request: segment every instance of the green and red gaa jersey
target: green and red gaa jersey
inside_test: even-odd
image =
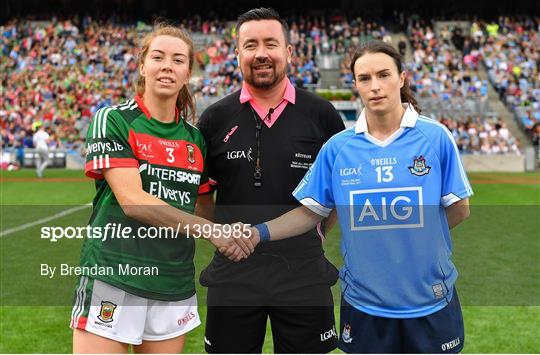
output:
[[[100,109],[95,115],[88,130],[86,145],[86,175],[95,179],[97,192],[93,202],[93,213],[89,222],[91,227],[97,227],[104,232],[107,224],[123,231],[129,226],[132,231],[128,238],[111,237],[114,233],[110,227],[106,238],[86,238],[81,254],[81,266],[91,267],[98,264],[99,269],[115,271],[90,276],[141,297],[160,300],[180,300],[189,298],[195,293],[193,257],[195,247],[193,238],[186,238],[180,234],[175,238],[169,234],[167,238],[149,238],[149,226],[126,216],[102,174],[102,169],[131,167],[138,168],[144,190],[182,211],[193,213],[198,194],[208,192],[209,187],[205,164],[206,146],[203,138],[198,129],[176,115],[176,120],[170,123],[164,123],[152,118],[140,97],[136,97],[123,104]],[[131,269],[157,267],[158,272],[150,275],[126,274],[127,266]],[[146,235],[142,239],[139,230]]]

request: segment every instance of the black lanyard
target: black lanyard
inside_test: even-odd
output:
[[[256,155],[254,177],[254,187],[258,188],[262,186],[262,178],[261,155],[261,142],[262,124],[264,119],[270,121],[271,115],[286,99],[282,99],[280,103],[276,106],[274,108],[270,108],[268,113],[262,121],[258,115],[253,108],[249,102],[248,104],[252,112],[253,117],[255,121],[255,125],[256,151]]]

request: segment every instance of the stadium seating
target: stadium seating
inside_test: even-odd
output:
[[[0,69],[2,82],[0,99],[1,139],[3,148],[25,149],[32,146],[31,137],[37,122],[43,122],[53,137],[52,147],[81,150],[89,121],[98,108],[120,102],[133,94],[133,86],[137,73],[136,62],[137,42],[150,27],[142,22],[123,24],[96,21],[84,16],[81,20],[55,20],[40,22],[14,20],[0,27],[2,36]],[[487,100],[489,83],[478,76],[479,65],[485,65],[489,72],[489,79],[504,102],[514,110],[516,117],[533,141],[538,142],[540,113],[540,80],[537,64],[540,41],[535,23],[530,19],[519,22],[502,17],[496,27],[481,21],[474,22],[468,35],[459,44],[450,28],[444,28],[436,33],[429,23],[410,19],[406,37],[413,51],[406,55],[410,82],[425,114],[446,124],[453,133],[463,153],[495,154],[520,151],[521,145],[504,126],[504,122],[490,111]],[[349,69],[351,58],[357,45],[371,39],[391,40],[392,33],[381,24],[356,18],[290,17],[290,38],[294,51],[288,75],[294,85],[314,90],[320,87],[324,75],[319,65],[335,70],[342,88],[352,89],[352,76]],[[193,34],[196,45],[195,73],[191,83],[199,112],[218,99],[239,89],[242,78],[234,51],[235,34],[232,22],[195,17],[180,23]]]

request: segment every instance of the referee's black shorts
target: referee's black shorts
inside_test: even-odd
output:
[[[328,353],[337,347],[337,337],[334,314],[334,304],[330,287],[337,282],[338,270],[322,255],[314,257],[294,259],[271,255],[256,255],[236,264],[232,264],[221,256],[216,256],[213,261],[201,274],[201,284],[208,287],[206,330],[205,331],[205,348],[208,353],[261,353],[267,326],[267,318],[270,318],[275,353]]]

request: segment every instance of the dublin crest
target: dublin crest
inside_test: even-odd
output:
[[[344,343],[351,343],[353,339],[351,337],[351,333],[350,335],[351,330],[351,326],[348,324],[346,324],[343,329],[341,336],[342,339]]]
[[[418,176],[422,176],[428,174],[431,168],[431,167],[427,166],[426,163],[425,159],[422,155],[414,159],[414,162],[413,166],[408,167],[409,171],[414,175]]]
[[[99,320],[105,323],[109,323],[113,321],[113,318],[114,310],[118,306],[111,302],[106,301],[102,302],[101,301],[101,306],[100,313],[98,316]]]

